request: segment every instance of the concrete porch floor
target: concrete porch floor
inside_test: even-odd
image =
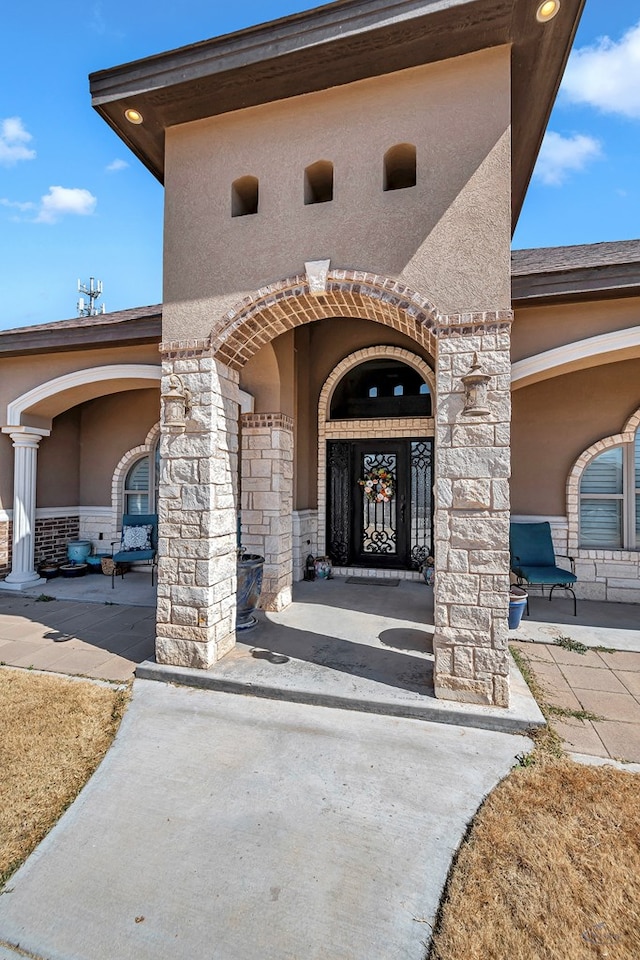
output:
[[[79,580],[56,580],[30,592],[0,592],[0,664],[115,680],[130,679],[137,667],[137,675],[237,693],[455,723],[514,730],[512,711],[531,727],[541,718],[517,670],[513,675],[514,707],[509,711],[435,700],[432,687],[433,602],[431,589],[419,582],[401,581],[398,586],[350,584],[343,579],[296,584],[293,605],[279,614],[259,614],[259,626],[241,636],[234,651],[207,672],[159,666],[154,661],[155,613],[149,571],[132,571],[111,590],[110,578],[95,574]],[[523,653],[554,704],[567,710],[586,711],[604,720],[581,720],[574,717],[557,718],[553,723],[571,753],[640,762],[640,606],[579,601],[577,618],[573,618],[571,601],[531,597],[530,612],[510,638]],[[580,654],[562,649],[553,642],[561,635],[593,647],[607,648]],[[49,602],[37,599],[43,594],[57,598]]]
[[[507,709],[435,699],[433,688],[433,591],[422,582],[381,580],[375,583],[350,583],[344,578],[295,584],[293,604],[280,613],[258,613],[258,626],[238,636],[236,647],[208,671],[161,665],[148,661],[137,667],[135,676],[238,694],[496,730],[509,732],[524,731],[543,724],[543,717],[516,668],[512,672],[512,705]]]

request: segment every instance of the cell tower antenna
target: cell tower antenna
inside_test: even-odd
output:
[[[78,278],[78,292],[89,298],[86,304],[83,296],[79,297],[77,304],[77,313],[78,317],[84,317],[95,316],[106,313],[106,308],[104,303],[98,306],[95,301],[101,297],[103,289],[102,281],[90,277],[89,285],[83,284]]]

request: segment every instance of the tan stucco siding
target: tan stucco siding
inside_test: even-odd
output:
[[[80,479],[80,408],[76,407],[55,418],[52,432],[50,437],[43,439],[39,446],[36,497],[36,504],[38,508],[74,506],[79,505]],[[13,456],[11,456],[10,493],[7,489],[8,495],[12,497],[13,476]],[[11,509],[12,503],[7,499],[5,506]]]
[[[512,362],[518,361],[558,347],[604,334],[640,325],[640,297],[601,300],[516,308],[512,331]]]
[[[87,402],[81,406],[81,435],[79,501],[80,506],[107,505],[111,503],[113,474],[116,466],[125,453],[143,443],[151,428],[160,420],[160,397],[159,388],[125,392]]]
[[[618,433],[629,416],[640,407],[640,360],[628,360],[568,374],[515,390],[512,395],[512,513],[559,516],[566,514],[566,483],[569,472],[579,455],[596,441]]]
[[[166,140],[165,220],[163,339],[207,336],[215,322],[244,295],[276,280],[303,272],[306,260],[330,259],[333,267],[365,270],[400,278],[431,299],[441,311],[497,309],[509,307],[510,175],[509,146],[509,50],[500,48],[168,129]],[[417,186],[384,192],[382,158],[391,145],[413,142],[417,151]],[[304,205],[304,168],[320,159],[334,164],[334,199],[330,202]],[[259,179],[259,212],[253,216],[231,217],[231,184],[247,173]]]

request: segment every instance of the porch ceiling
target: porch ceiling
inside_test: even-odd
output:
[[[513,140],[512,219],[515,226],[585,0],[563,0],[559,15],[548,24],[539,24],[535,17],[536,3],[525,0],[342,0],[269,23],[91,74],[90,85],[93,106],[161,183],[164,176],[164,135],[167,127],[360,80],[505,44],[512,45],[512,108]],[[124,118],[127,107],[141,112],[145,122],[134,126]]]

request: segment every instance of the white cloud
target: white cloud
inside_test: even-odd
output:
[[[34,202],[26,202],[12,201],[6,198],[0,198],[0,205],[7,207],[16,209],[22,212],[25,212],[34,208],[35,206]]]
[[[624,34],[619,42],[612,41],[609,37],[603,37],[593,45],[576,50],[571,54],[562,86],[562,92],[571,102],[588,104],[604,112],[620,114],[629,118],[640,119],[640,22]]]
[[[117,158],[110,163],[105,168],[107,172],[116,172],[124,169],[130,166],[127,161]]]
[[[576,134],[569,137],[565,137],[553,131],[547,131],[538,158],[534,173],[545,185],[558,186],[563,184],[570,173],[583,170],[587,163],[601,155],[601,146],[598,140],[586,135]]]
[[[11,167],[20,161],[34,159],[36,155],[36,151],[26,146],[33,138],[25,128],[20,117],[11,117],[0,120],[0,164]]]
[[[49,223],[55,223],[63,216],[67,214],[84,215],[93,214],[98,200],[88,190],[81,188],[66,188],[59,186],[51,186],[48,193],[41,198],[39,212],[34,222]]]

